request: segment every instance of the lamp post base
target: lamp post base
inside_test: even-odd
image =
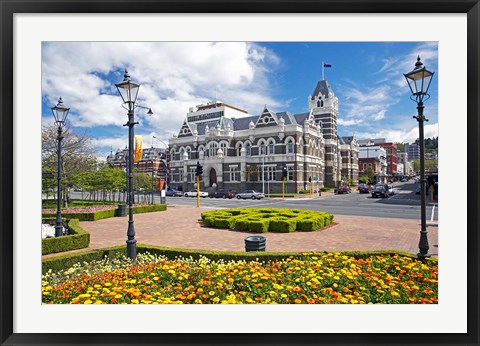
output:
[[[137,241],[135,239],[133,240],[128,240],[126,241],[127,245],[127,257],[131,259],[133,262],[136,258],[137,252],[136,245]]]
[[[57,212],[56,218],[55,231],[55,237],[58,237],[63,236],[63,224],[62,217],[60,212]]]

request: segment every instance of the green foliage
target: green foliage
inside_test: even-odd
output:
[[[239,261],[240,260],[249,261],[266,262],[272,260],[281,260],[289,257],[299,259],[306,258],[315,255],[327,254],[329,252],[317,252],[313,253],[297,252],[238,252],[216,251],[193,249],[186,249],[172,248],[141,244],[137,244],[137,253],[148,253],[159,256],[164,256],[170,259],[183,258],[192,258],[195,260],[205,257],[211,260]],[[49,271],[56,272],[70,268],[75,264],[84,262],[99,261],[106,257],[111,258],[117,257],[122,254],[126,254],[126,245],[118,246],[69,254],[53,256],[42,260],[42,275]],[[352,257],[359,259],[375,256],[393,256],[397,254],[403,256],[415,259],[415,255],[394,250],[373,250],[371,251],[347,251],[338,253],[341,255]],[[437,259],[431,258],[437,262]]]
[[[271,232],[275,232],[288,233],[296,231],[314,231],[330,224],[334,218],[333,214],[308,210],[277,208],[235,208],[228,209],[208,211],[201,214],[204,226],[208,227],[229,229],[241,231],[248,231],[260,233]]]
[[[70,230],[71,234],[69,235],[59,237],[42,239],[42,255],[53,253],[63,252],[78,249],[85,248],[89,246],[90,242],[90,234],[79,226],[79,219],[71,219],[68,223],[68,227]]]
[[[63,213],[62,211],[62,216],[66,218],[74,218],[80,221],[95,221],[107,218],[118,216],[118,208],[110,209],[91,212],[85,212]],[[167,205],[163,204],[154,204],[156,205],[138,206],[134,206],[133,209],[134,214],[138,214],[151,212],[164,211],[167,209]],[[44,213],[41,217],[48,218],[55,217],[56,213]]]
[[[300,194],[310,194],[310,190],[301,190],[297,192]]]

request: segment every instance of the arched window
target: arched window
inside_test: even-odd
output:
[[[209,157],[213,157],[217,155],[218,145],[216,142],[211,142],[209,146],[208,155]]]
[[[294,144],[292,139],[290,139],[287,143],[287,154],[293,154],[294,152]]]
[[[236,147],[237,156],[241,156],[242,143],[238,143]]]
[[[251,146],[248,142],[246,145],[246,156],[251,156]]]
[[[188,159],[191,159],[191,148],[189,147],[188,146],[186,150],[188,157]]]
[[[268,148],[268,155],[274,155],[275,153],[275,144],[272,140],[270,143],[269,141]]]
[[[262,156],[266,154],[266,147],[264,142],[263,141],[260,145],[259,150],[259,156]]]
[[[317,107],[320,107],[320,101],[317,101]]]
[[[227,143],[223,142],[221,143],[220,144],[220,148],[222,151],[224,156],[227,156]]]
[[[320,107],[323,107],[324,103],[322,99],[320,102]]]

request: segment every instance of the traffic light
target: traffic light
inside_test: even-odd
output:
[[[203,167],[197,160],[196,172],[196,176],[200,176],[198,177],[202,176],[203,172]]]
[[[310,175],[309,177],[309,181],[311,184],[312,180],[312,177]]]
[[[286,166],[283,166],[282,171],[282,178],[287,178],[288,176],[288,171]]]

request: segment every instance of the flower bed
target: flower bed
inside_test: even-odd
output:
[[[165,257],[139,253],[135,266],[125,257],[88,262],[75,265],[70,269],[53,273],[49,271],[42,278],[42,301],[46,304],[211,304],[219,303],[232,304],[253,303],[310,304],[325,303],[368,304],[372,303],[404,304],[409,303],[426,304],[438,303],[438,262],[432,258],[423,262],[403,255],[374,255],[357,258],[339,253],[311,253],[299,258],[292,257],[264,262],[252,261],[213,261],[205,258],[169,259]]]
[[[96,221],[101,219],[113,217],[118,216],[118,206],[95,206],[84,208],[80,208],[62,209],[62,217],[79,219],[77,220],[82,221]],[[164,211],[167,209],[167,205],[163,204],[143,204],[133,205],[133,212],[137,214],[149,212]],[[41,215],[45,218],[50,217],[54,217],[56,214],[56,210],[43,210]]]
[[[333,220],[333,215],[325,212],[308,210],[277,208],[233,208],[229,209],[215,210],[201,213],[201,215],[204,225],[208,227],[219,228],[228,228],[234,230],[256,232],[256,233],[275,232],[287,233],[297,231],[302,231],[309,232],[318,230],[330,224]]]

